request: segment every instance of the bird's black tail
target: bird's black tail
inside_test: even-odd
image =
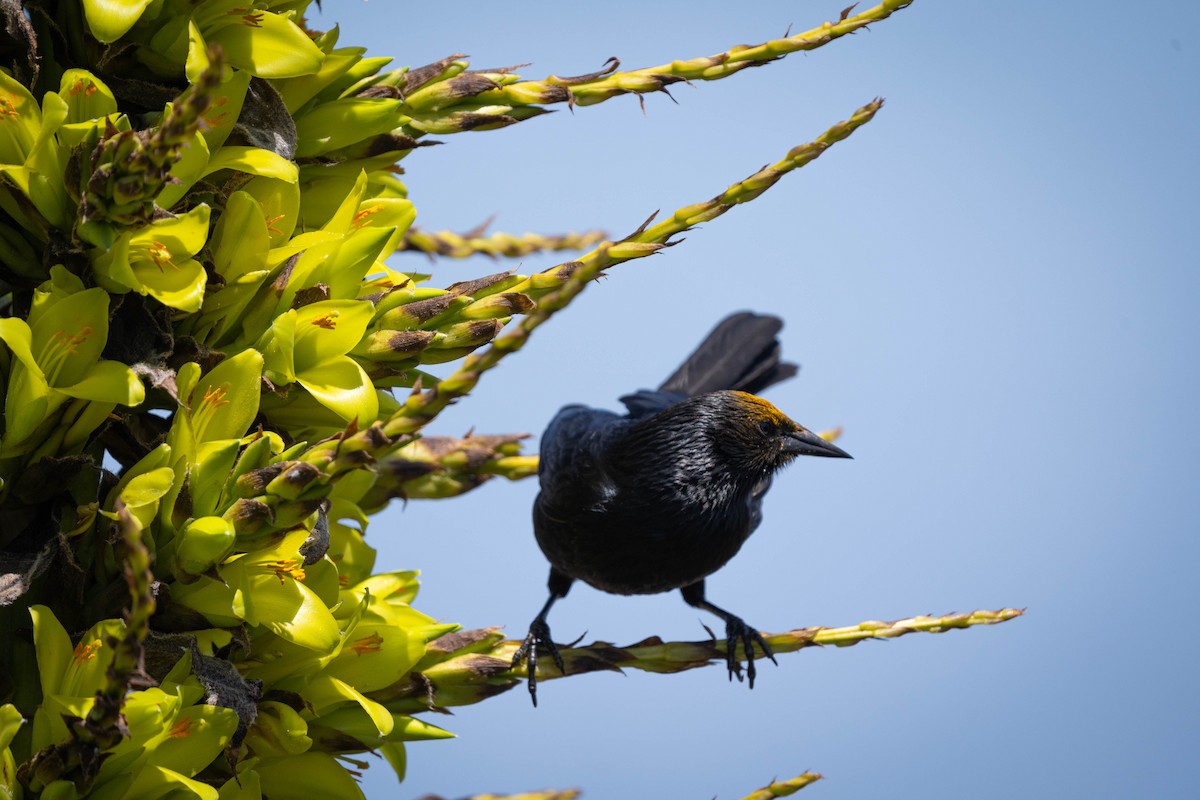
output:
[[[794,376],[798,370],[797,364],[781,361],[781,347],[776,335],[783,325],[776,316],[739,312],[724,319],[670,377],[659,387],[660,391],[680,392],[691,395],[720,390],[738,390],[756,394],[770,386]]]

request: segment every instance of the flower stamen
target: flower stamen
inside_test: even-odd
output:
[[[379,652],[382,648],[385,639],[376,632],[375,632],[370,635],[355,640],[349,644],[350,649],[354,651],[356,655],[361,656],[368,653]]]
[[[373,207],[365,208],[359,210],[352,219],[351,226],[352,230],[357,230],[366,225],[371,217],[379,213],[382,209],[378,205]]]
[[[226,14],[232,16],[241,15],[241,20],[243,24],[249,27],[262,28],[261,24],[264,14],[244,7],[231,8]]]
[[[102,647],[101,640],[97,639],[85,645],[83,641],[79,642],[74,649],[73,654],[73,660],[77,666],[81,666],[85,663],[93,660],[96,656],[97,651]]]
[[[219,410],[231,402],[228,398],[229,386],[226,382],[218,386],[209,384],[206,388],[197,407],[192,414],[194,429],[198,438],[203,438],[203,432],[211,420]]]
[[[217,97],[213,103],[208,112],[203,115],[204,122],[211,128],[219,127],[225,124],[229,116],[226,111],[221,110],[221,107],[227,105],[229,101],[227,97]]]
[[[312,324],[323,329],[332,330],[336,329],[337,323],[338,312],[332,311],[319,315],[311,320]]]
[[[98,92],[98,89],[94,83],[79,78],[73,83],[69,89],[70,94],[76,96],[82,93],[85,97],[90,97]]]
[[[282,559],[263,563],[265,567],[274,572],[279,580],[281,585],[285,583],[285,576],[290,577],[295,580],[304,580],[307,574],[295,559]]]
[[[193,726],[193,719],[189,717],[183,717],[172,726],[167,735],[171,738],[185,738],[191,735],[191,729]]]
[[[179,269],[174,263],[169,249],[162,243],[156,240],[147,249],[148,255],[161,272],[165,272],[164,267],[164,263],[177,270]]]
[[[95,329],[90,324],[84,324],[75,332],[64,329],[60,329],[52,335],[37,359],[38,363],[41,367],[48,383],[55,386],[58,377],[70,357],[77,356],[79,347],[88,341],[95,333]]]

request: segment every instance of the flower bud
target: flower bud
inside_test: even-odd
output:
[[[220,563],[232,550],[236,537],[233,526],[229,521],[220,517],[210,516],[192,520],[184,529],[177,540],[174,563],[176,576],[186,582],[188,578],[204,574]]]

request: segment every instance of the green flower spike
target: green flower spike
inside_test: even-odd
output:
[[[202,265],[193,257],[207,242],[210,212],[208,205],[200,205],[185,214],[157,220],[137,230],[121,234],[108,252],[93,251],[95,258],[93,264],[98,282],[106,289],[115,293],[133,291],[153,297],[165,305],[189,313],[199,311],[203,300],[207,276]]]
[[[425,653],[424,641],[399,624],[390,624],[362,619],[348,633],[340,654],[327,666],[325,674],[360,692],[371,692],[386,688],[400,676],[409,672]]]
[[[121,623],[109,620],[98,624],[85,633],[73,647],[69,635],[50,609],[41,605],[34,605],[29,610],[33,622],[34,644],[37,654],[38,669],[43,697],[89,698],[105,685],[105,672],[112,656],[111,648],[106,644],[106,637],[115,633],[120,634]],[[41,742],[35,734],[36,749],[54,742],[50,739]],[[53,719],[54,724],[62,725],[61,720]]]
[[[163,797],[179,786],[192,790],[187,796],[217,797],[216,791],[190,779],[216,758],[232,737],[239,721],[231,709],[206,704],[199,685],[168,685],[129,694],[122,708],[124,731],[120,741],[108,751],[92,787],[93,797]],[[113,655],[110,641],[124,633],[124,622],[106,619],[85,632],[73,648],[69,635],[47,607],[32,606],[35,643],[44,704],[35,712],[31,741],[37,751],[70,739],[69,719],[87,715],[97,692],[104,686]],[[48,786],[65,786],[67,782],[55,781]]]
[[[173,587],[172,600],[203,614],[216,626],[234,627],[244,623],[262,627],[286,641],[320,653],[333,652],[341,637],[338,624],[327,606],[313,589],[305,584],[306,568],[299,549],[310,534],[307,529],[301,528],[287,534],[274,546],[251,553],[235,555],[218,568],[220,580],[202,578],[194,583]]]
[[[185,379],[191,391],[185,417],[189,423],[197,451],[191,458],[204,458],[206,446],[233,439],[241,439],[246,433],[258,412],[260,391],[259,383],[263,366],[263,356],[255,350],[246,350],[222,362],[202,377],[197,378],[198,369],[193,364],[187,376],[181,367],[178,383]]]
[[[314,750],[342,751],[355,742],[353,750],[371,748],[383,752],[393,766],[403,763],[403,741],[449,737],[450,733],[394,712],[368,694],[387,691],[394,682],[403,680],[425,655],[427,642],[458,627],[440,624],[406,605],[413,594],[402,589],[414,586],[411,573],[378,576],[352,590],[343,590],[335,613],[344,631],[336,649],[329,654],[300,653],[294,644],[257,632],[251,635],[254,652],[263,654],[259,663],[247,666],[246,675],[278,690],[301,697],[306,712],[303,720],[281,707],[248,738],[258,755],[266,757],[281,756],[312,741]]]
[[[221,45],[229,65],[262,78],[273,79],[310,75],[318,71],[325,56],[303,29],[291,21],[292,13],[276,13],[266,10],[268,3],[249,3],[244,0],[208,0],[197,7],[192,18],[206,41]]]
[[[366,172],[358,172],[353,182],[335,191],[319,192],[308,191],[305,196],[324,195],[317,203],[301,204],[300,217],[303,224],[310,229],[320,226],[320,230],[298,236],[285,249],[304,247],[280,296],[277,313],[281,313],[293,305],[298,292],[310,287],[327,286],[329,299],[352,299],[358,296],[365,276],[379,269],[378,265],[398,247],[404,234],[415,218],[415,209],[408,199],[370,197],[368,193],[372,189]]]
[[[174,529],[177,522],[173,515],[175,502],[186,480],[190,488],[190,516],[197,518],[212,516],[218,507],[225,482],[233,467],[241,441],[258,413],[263,359],[256,350],[245,350],[226,360],[201,377],[199,366],[193,362],[183,365],[175,377],[181,404],[166,440],[175,477],[171,491],[161,504],[159,518],[165,530],[159,534],[158,544],[161,549],[168,539],[162,534]],[[206,545],[196,542],[187,546],[199,548],[178,555],[196,566],[192,559],[207,560],[219,548],[210,540]],[[218,523],[209,521],[195,532],[210,531]],[[221,536],[219,531],[211,535]]]
[[[27,210],[35,210],[45,222],[22,225],[28,229],[42,228],[46,223],[62,229],[71,227],[72,205],[64,184],[62,159],[54,136],[68,118],[68,103],[54,92],[46,92],[42,109],[27,89],[7,74],[0,72],[0,172],[32,205],[32,209],[7,197],[0,201],[0,205],[18,220],[29,221]],[[12,190],[6,188],[3,195]]]
[[[297,166],[282,155],[258,147],[225,145],[243,105],[252,74],[244,71],[232,71],[230,79],[222,83],[215,77],[221,74],[224,59],[208,49],[198,29],[192,24],[187,71],[194,88],[181,97],[181,102],[201,103],[200,124],[190,131],[188,139],[179,150],[178,159],[170,168],[172,181],[160,189],[156,202],[160,208],[170,209],[182,200],[199,180],[224,170],[232,170],[295,183],[298,176]],[[219,176],[209,181],[219,185],[224,181]]]
[[[99,358],[108,337],[108,294],[100,288],[84,289],[80,281],[60,266],[52,269],[52,280],[45,283],[35,292],[28,323],[18,318],[0,318],[0,339],[6,343],[15,359],[12,365],[5,405],[6,429],[0,441],[0,459],[23,453],[34,442],[29,440],[36,430],[70,398],[114,405],[136,406],[144,400],[144,388],[132,370],[123,364]]]
[[[128,739],[117,746],[101,768],[97,781],[98,787],[110,785],[124,789],[125,793],[111,792],[113,797],[143,798],[178,796],[216,799],[219,793],[213,788],[191,778],[218,757],[233,737],[238,725],[238,716],[232,709],[204,703],[204,696],[198,685],[170,686],[174,693],[155,688],[130,694],[124,706],[123,714],[129,733]],[[104,789],[97,788],[96,795],[103,798]]]
[[[270,273],[267,265],[270,236],[267,219],[259,202],[246,191],[237,191],[229,197],[224,212],[220,215],[209,243],[214,272],[219,277],[218,288],[211,288],[206,292],[200,314],[180,322],[180,329],[185,333],[203,340],[218,336],[239,318]]]
[[[375,388],[363,369],[346,354],[358,344],[375,312],[370,302],[353,300],[330,300],[311,304],[291,310],[277,318],[257,346],[264,352],[267,378],[278,385],[298,383],[315,399],[347,423],[357,420],[360,427],[364,427],[377,419],[379,404]],[[264,411],[270,416],[272,410],[284,407],[289,399],[269,396],[263,398]]]
[[[139,26],[134,32],[147,27],[153,34],[147,46],[138,49],[137,56],[144,65],[163,76],[178,76],[186,66],[189,73],[194,72],[188,46],[196,41],[220,45],[230,66],[262,78],[273,79],[312,74],[320,68],[324,54],[293,18],[299,19],[303,9],[275,13],[267,8],[286,4],[238,0],[168,0],[152,4],[151,12],[157,18],[153,26]]]

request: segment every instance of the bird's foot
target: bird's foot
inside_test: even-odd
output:
[[[549,654],[561,673],[565,675],[565,665],[556,645],[552,640],[548,624],[538,617],[531,625],[527,635],[515,653],[512,660],[512,668],[517,668],[523,660],[527,660],[527,685],[533,705],[537,707],[537,669],[539,648],[544,648]]]
[[[754,647],[756,643],[761,649],[763,654],[773,662],[777,664],[772,650],[760,633],[746,624],[743,620],[737,617],[730,617],[726,622],[726,662],[730,681],[736,676],[740,683],[743,679],[741,665],[737,658],[737,643],[741,642],[746,658],[746,677],[749,687],[753,690],[756,673]]]

